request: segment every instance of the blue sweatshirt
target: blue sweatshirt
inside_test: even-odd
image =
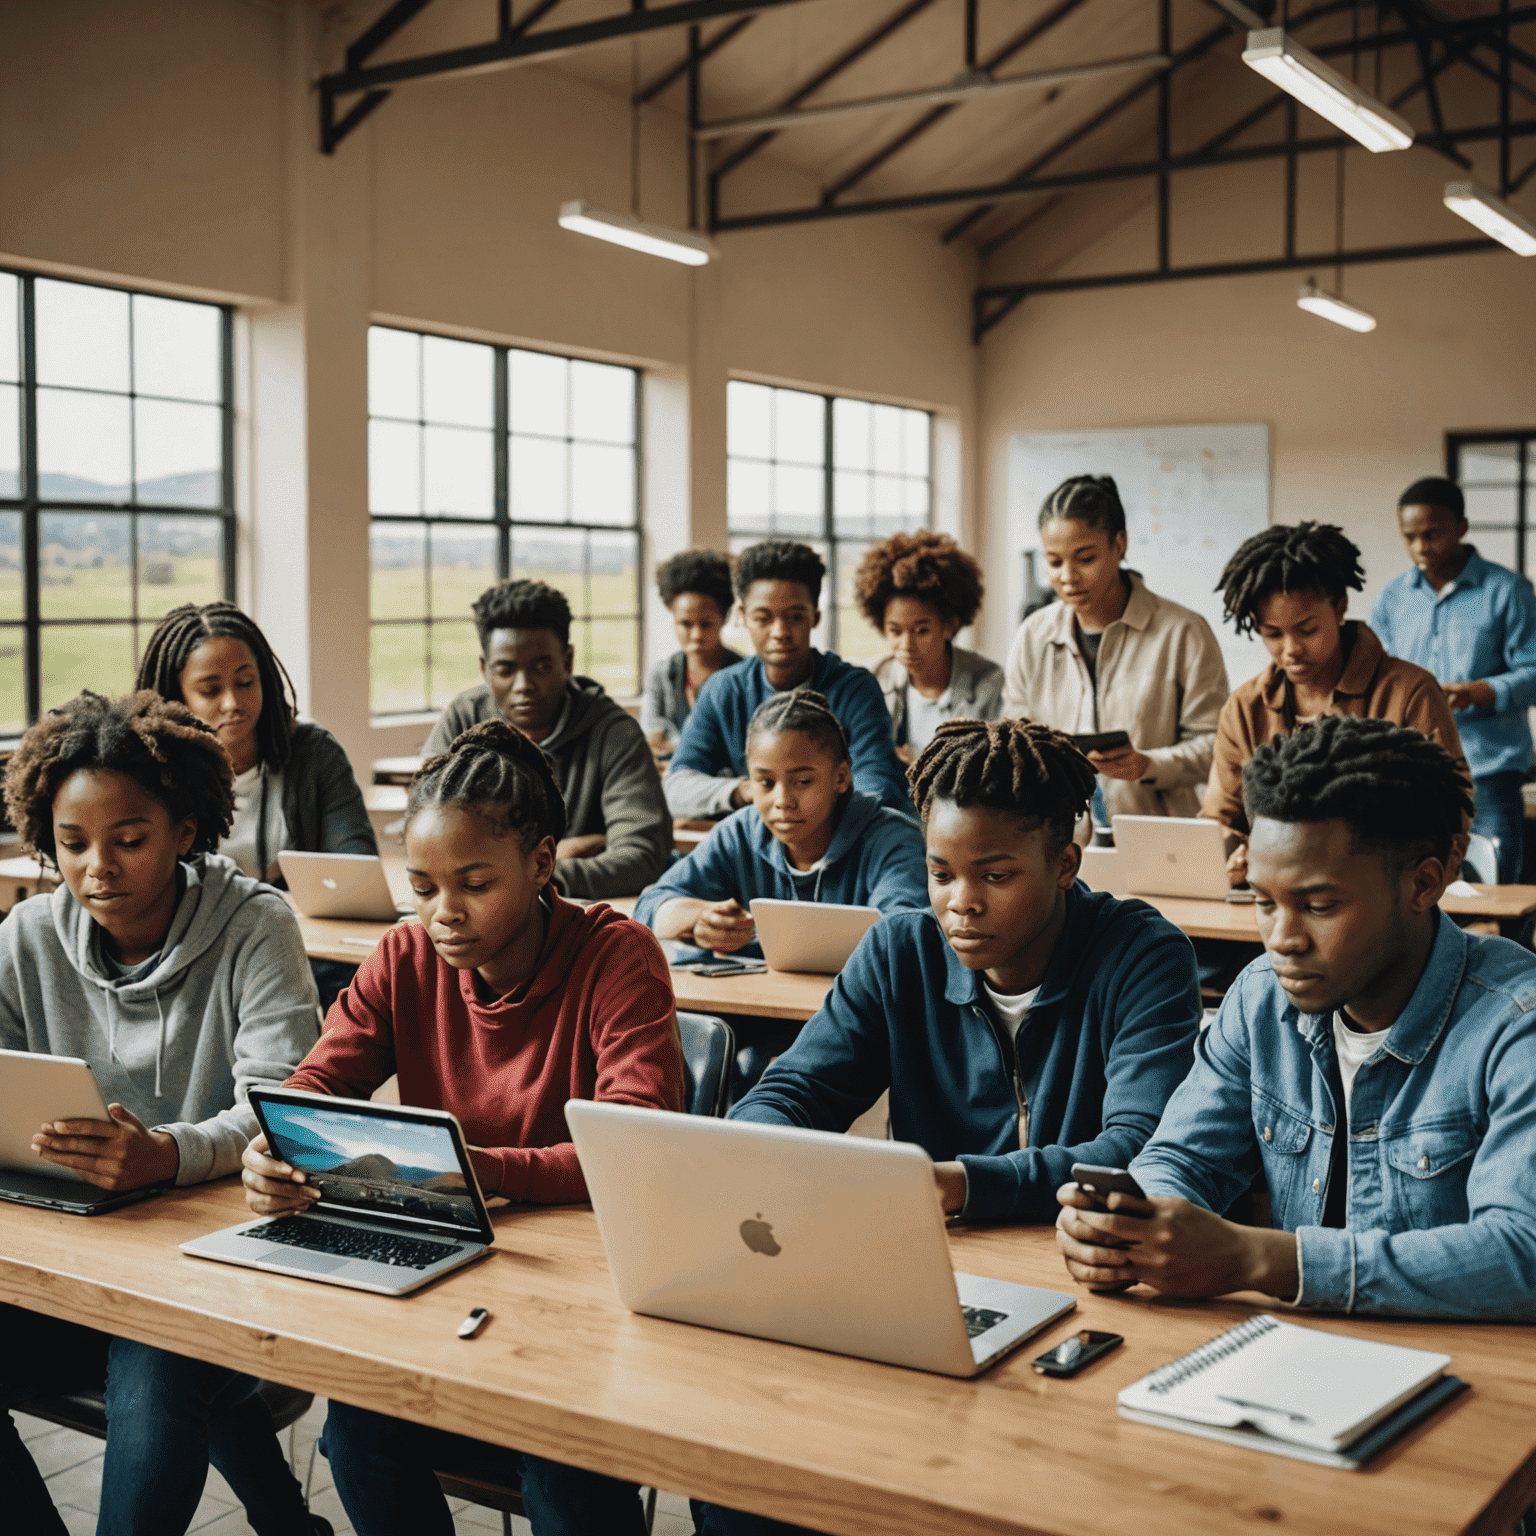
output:
[[[756,709],[774,693],[761,660],[755,656],[707,678],[687,719],[662,785],[673,817],[718,816],[729,811],[733,781],[747,777],[745,751],[747,726]],[[885,805],[916,821],[906,777],[892,746],[890,719],[879,682],[867,668],[850,665],[833,653],[812,650],[812,671],[805,685],[823,695],[848,735],[855,789],[875,796]]]
[[[1154,1132],[1166,1102],[1191,1069],[1201,1007],[1194,951],[1186,936],[1147,904],[1090,891],[1079,882],[1067,894],[1066,922],[1040,989],[1018,1032],[1018,1092],[979,972],[968,971],[956,958],[931,911],[894,914],[867,931],[823,1006],[730,1117],[842,1132],[889,1087],[891,1135],[923,1146],[935,1162],[959,1159],[968,1178],[967,1216],[1034,1222],[1055,1221],[1057,1188],[1068,1181],[1073,1162],[1125,1167]],[[1025,1146],[1020,1148],[1021,1106],[1027,1115]]]
[[[653,929],[655,917],[665,903],[681,896],[722,902],[733,897],[745,907],[755,897],[874,906],[883,914],[927,906],[925,843],[914,823],[879,804],[873,795],[852,792],[841,809],[825,858],[811,872],[792,869],[784,845],[774,838],[754,805],[741,808],[717,826],[691,854],[672,865],[660,881],[644,889],[632,915]],[[754,942],[736,953],[760,958],[762,950]]]

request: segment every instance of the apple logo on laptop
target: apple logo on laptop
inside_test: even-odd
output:
[[[757,1213],[756,1219],[746,1220],[740,1224],[740,1234],[747,1247],[752,1251],[769,1257],[776,1256],[782,1251],[772,1234],[772,1225],[761,1220],[761,1213]]]
[[[322,884],[326,889],[334,891],[338,888],[337,882],[334,878],[328,877],[323,877]]]

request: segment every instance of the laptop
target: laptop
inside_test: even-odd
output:
[[[1097,887],[1120,893],[1225,900],[1231,887],[1227,875],[1226,828],[1211,819],[1124,815],[1112,817],[1115,840],[1114,850],[1093,850],[1118,855],[1115,883]],[[1093,886],[1089,862],[1085,858],[1084,879]]]
[[[757,940],[770,969],[777,971],[834,975],[840,972],[866,931],[880,919],[879,909],[864,906],[754,898],[749,907],[756,926]]]
[[[1071,1295],[953,1272],[930,1158],[912,1144],[673,1113],[610,1102],[571,1100],[566,1113],[621,1303],[639,1313],[952,1376],[972,1377],[1076,1307]]]
[[[286,850],[278,854],[278,864],[295,906],[305,917],[361,921],[393,922],[412,908],[397,903],[388,885],[381,860],[377,855],[306,852]]]
[[[45,1160],[31,1150],[31,1140],[43,1124],[66,1119],[109,1120],[108,1110],[89,1063],[82,1059],[0,1049],[0,1200],[82,1215],[101,1214],[144,1199],[157,1192],[158,1185],[117,1192],[97,1187],[75,1170]]]
[[[495,1237],[458,1122],[450,1112],[338,1098],[296,1090],[252,1088],[249,1099],[269,1143],[282,1160],[303,1171],[322,1196],[307,1212],[275,1218],[258,1217],[180,1245],[184,1254],[389,1295],[404,1295],[487,1253]]]

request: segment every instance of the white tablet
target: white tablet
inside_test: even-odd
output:
[[[878,921],[881,913],[873,907],[829,903],[799,902],[759,897],[752,900],[749,907],[756,925],[758,941],[769,967],[774,971],[835,975],[840,971],[866,931]]]
[[[0,1050],[0,1168],[84,1181],[74,1170],[41,1159],[31,1150],[31,1140],[43,1124],[65,1119],[111,1119],[90,1065],[86,1060],[13,1050]]]

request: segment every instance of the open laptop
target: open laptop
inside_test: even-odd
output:
[[[253,1088],[249,1100],[277,1157],[303,1171],[322,1196],[307,1212],[276,1218],[257,1218],[181,1244],[183,1254],[391,1295],[405,1294],[484,1255],[495,1237],[457,1119],[449,1112],[331,1097],[296,1090]]]
[[[1225,900],[1230,888],[1227,872],[1226,829],[1211,819],[1116,815],[1112,819],[1115,842],[1114,850],[1091,850],[1096,853],[1111,853],[1118,868],[1098,887],[1115,893]],[[1089,869],[1099,872],[1104,865],[1085,859],[1083,877],[1092,887],[1096,883]]]
[[[69,1119],[109,1120],[108,1110],[90,1065],[86,1060],[21,1051],[0,1050],[0,1199],[80,1215],[96,1215],[145,1199],[156,1192],[156,1186],[120,1191],[99,1188],[74,1170],[41,1158],[31,1150],[31,1140],[43,1124]]]
[[[759,943],[770,970],[833,975],[839,973],[866,931],[879,920],[879,909],[865,906],[755,898],[749,903]]]
[[[911,1144],[680,1114],[607,1102],[571,1100],[566,1113],[622,1304],[639,1313],[960,1377],[973,1376],[1077,1306],[1071,1295],[953,1272],[930,1158]]]
[[[278,854],[278,864],[296,907],[305,917],[348,920],[393,922],[411,908],[397,904],[388,886],[382,863],[377,855],[306,852],[286,850]]]

